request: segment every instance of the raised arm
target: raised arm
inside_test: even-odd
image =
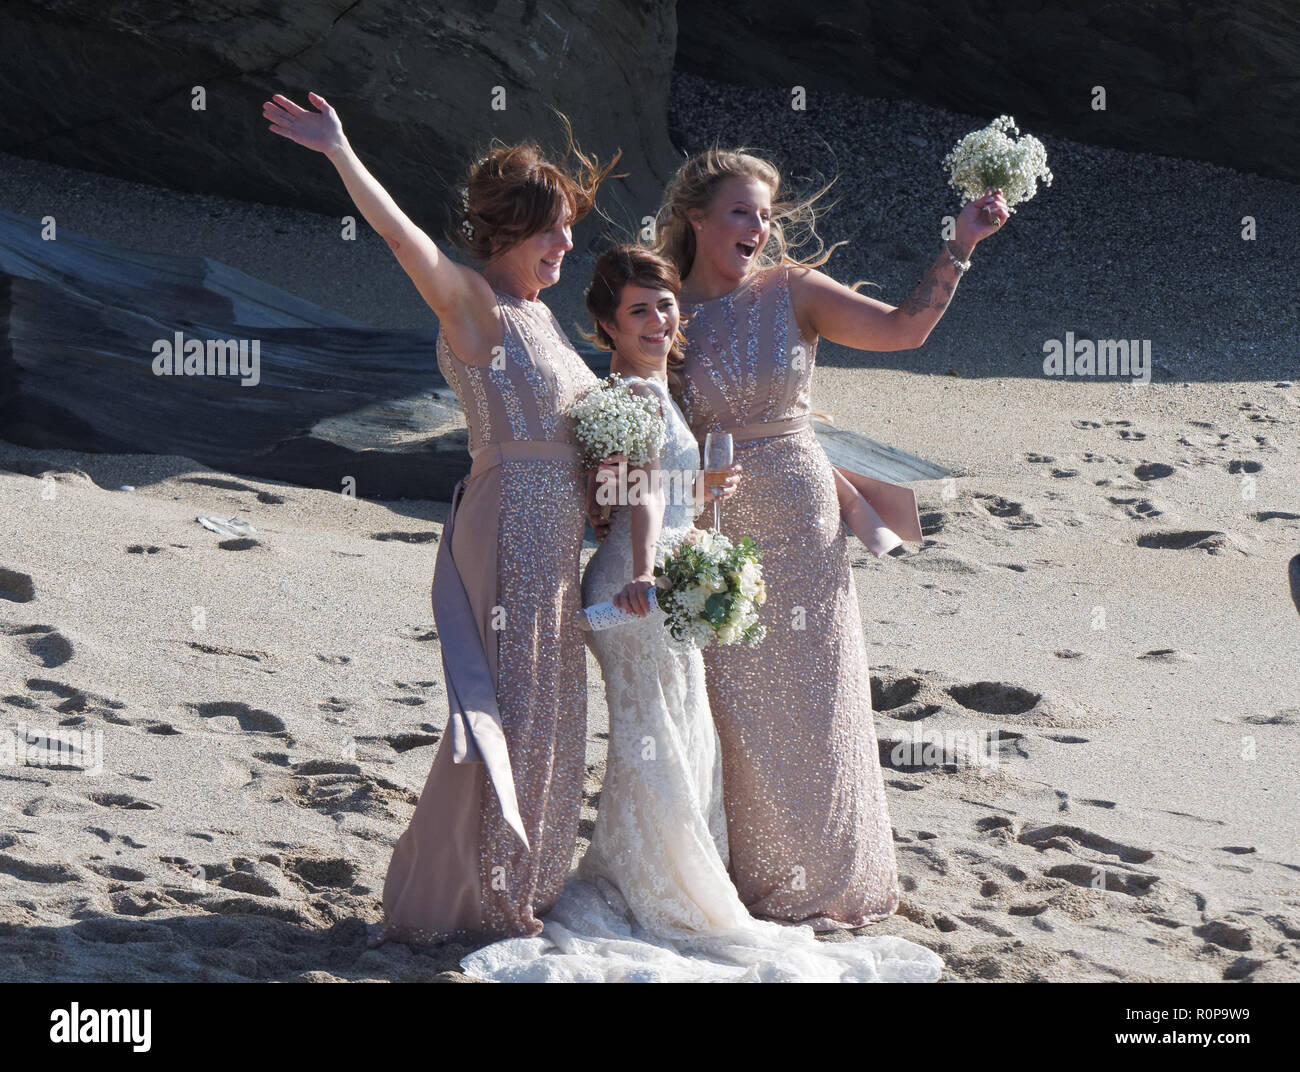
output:
[[[815,269],[791,269],[791,296],[801,331],[850,348],[877,351],[898,351],[921,346],[948,307],[961,276],[949,253],[967,263],[975,244],[998,230],[1009,214],[1000,191],[991,191],[981,198],[967,203],[957,220],[955,236],[932,264],[918,286],[900,306],[894,307],[848,288]],[[992,216],[983,214],[986,207]],[[987,222],[994,217],[999,223]]]
[[[456,355],[471,363],[488,363],[493,347],[502,344],[503,329],[492,288],[480,273],[447,257],[423,231],[413,223],[359,160],[346,138],[336,112],[326,100],[313,92],[307,98],[319,111],[306,111],[280,93],[264,104],[263,116],[271,122],[271,131],[327,156],[336,168],[359,212],[376,232],[382,236],[422,296],[437,315]]]

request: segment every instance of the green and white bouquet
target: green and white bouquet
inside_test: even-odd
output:
[[[1053,176],[1047,165],[1046,151],[1041,141],[1029,134],[1014,138],[1007,133],[1020,134],[1013,117],[1002,115],[984,128],[964,135],[944,159],[942,165],[950,171],[949,184],[961,192],[963,205],[982,196],[986,189],[1001,189],[1009,211],[1014,212],[1014,205],[1032,198],[1037,192],[1037,179],[1042,178],[1047,186],[1051,185]]]
[[[574,421],[574,431],[587,463],[593,467],[610,456],[627,455],[629,466],[645,465],[666,441],[667,426],[656,400],[634,394],[619,374],[612,373],[573,405],[569,411]]]
[[[766,628],[758,623],[758,609],[766,600],[766,590],[759,561],[761,553],[753,540],[747,536],[734,545],[718,531],[703,532],[694,542],[684,541],[655,568],[657,604],[667,615],[665,624],[674,640],[702,648],[714,642],[724,645],[742,642],[752,647],[766,637]]]

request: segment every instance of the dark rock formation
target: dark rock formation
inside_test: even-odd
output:
[[[216,0],[195,10],[179,4],[160,19],[160,5],[150,0],[26,0],[0,9],[4,62],[0,64],[0,150],[190,192],[211,193],[338,214],[354,210],[329,161],[269,132],[261,103],[279,91],[306,107],[307,89],[323,94],[338,111],[353,147],[412,218],[432,234],[442,234],[450,192],[473,157],[495,136],[511,141],[529,135],[553,147],[563,131],[550,106],[568,114],[581,147],[606,159],[621,146],[627,179],[611,183],[601,205],[630,225],[655,208],[673,159],[666,129],[666,104],[676,36],[672,0],[542,0],[505,4],[495,0],[453,0],[435,5],[392,0],[327,0],[283,6]],[[195,86],[207,93],[203,111],[192,108]],[[493,109],[494,88],[504,89],[504,110]]]
[[[269,478],[376,499],[448,499],[455,484],[470,469],[463,415],[454,394],[436,372],[433,330],[380,330],[340,316],[205,257],[138,253],[63,231],[56,241],[41,241],[39,222],[0,211],[0,439],[35,448],[182,455],[224,472]],[[829,428],[821,434],[834,462],[890,480],[929,479],[946,471],[845,430]],[[202,375],[160,374],[167,346],[183,355],[185,343],[202,343],[204,363],[216,344],[242,345],[249,360],[241,369]],[[579,346],[598,374],[608,372],[608,355]]]
[[[0,212],[0,438],[31,447],[182,455],[224,471],[341,491],[350,476],[358,496],[377,499],[411,498],[445,499],[469,465],[462,414],[453,394],[433,369],[434,331],[381,331],[331,313],[207,258],[138,253],[61,231],[55,242],[41,242],[38,222]],[[257,382],[244,387],[238,375],[155,375],[156,344],[173,342],[178,331],[184,340],[229,340],[257,346]]]
[[[742,85],[833,90],[869,97],[904,98],[990,120],[1001,113],[1013,114],[1023,129],[1124,149],[1202,160],[1293,181],[1300,180],[1300,11],[1292,0],[1152,0],[1143,4],[1097,3],[1086,0],[974,0],[938,5],[879,0],[829,0],[815,4],[791,4],[783,0],[750,0],[742,6],[717,0],[693,0],[678,7],[678,68],[704,77]],[[1106,111],[1091,110],[1093,86],[1106,88]]]

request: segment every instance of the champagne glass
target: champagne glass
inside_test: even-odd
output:
[[[720,532],[720,496],[726,481],[727,472],[733,463],[733,440],[730,433],[709,432],[706,436],[704,447],[704,477],[705,487],[713,497],[713,529]]]

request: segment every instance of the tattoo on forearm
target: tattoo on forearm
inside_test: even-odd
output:
[[[930,307],[942,312],[946,308],[954,292],[956,283],[950,283],[940,278],[938,274],[939,269],[946,258],[946,253],[932,266],[916,289],[902,304],[899,308],[906,316],[915,316]]]

